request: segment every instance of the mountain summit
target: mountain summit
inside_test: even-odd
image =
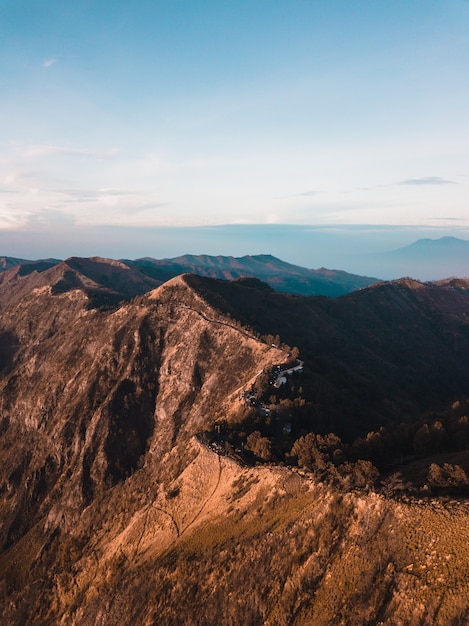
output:
[[[469,277],[469,241],[454,237],[447,236],[437,239],[428,238],[420,239],[407,246],[379,255],[377,259],[377,266],[381,272],[388,274],[392,271],[395,276],[409,275],[422,280],[439,280],[453,276],[462,277]]]
[[[214,278],[221,278],[229,280],[244,277],[255,277],[265,282],[277,291],[307,295],[325,295],[336,297],[367,286],[378,280],[374,278],[360,276],[337,270],[330,270],[325,268],[315,269],[308,269],[285,262],[271,255],[262,254],[242,257],[198,255],[186,255],[170,259],[159,260],[148,258],[139,259],[134,261],[124,261],[129,265],[157,279],[162,279],[185,272],[193,273]]]

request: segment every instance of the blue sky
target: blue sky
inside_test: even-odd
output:
[[[129,235],[147,229],[234,224],[360,224],[415,225],[440,233],[456,231],[469,238],[469,125],[466,118],[469,107],[469,2],[465,0],[247,0],[225,1],[171,0],[133,3],[116,0],[0,0],[0,239],[3,253],[25,255],[24,248],[54,250],[69,237],[74,253],[89,253],[84,238],[81,245],[71,233],[99,233],[128,228]],[[146,247],[141,255],[159,253]]]

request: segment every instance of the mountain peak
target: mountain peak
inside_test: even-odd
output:
[[[459,238],[452,236],[445,236],[436,239],[428,238],[423,238],[416,241],[408,246],[404,247],[404,249],[408,248],[417,247],[440,248],[442,247],[449,248],[447,247],[469,248],[469,241]]]
[[[376,278],[360,276],[341,271],[322,268],[317,270],[309,269],[286,262],[270,254],[260,254],[256,255],[246,255],[242,257],[199,255],[186,255],[168,259],[157,260],[148,258],[138,259],[134,261],[125,261],[131,266],[137,268],[147,275],[163,280],[167,280],[179,274],[185,272],[218,279],[233,280],[241,278],[257,278],[277,291],[305,295],[325,295],[335,297],[364,287],[376,282]]]
[[[184,273],[176,276],[166,281],[162,284],[158,286],[154,289],[150,291],[145,294],[145,298],[152,300],[156,300],[160,298],[162,294],[164,294],[172,290],[190,289],[187,279],[188,273]]]

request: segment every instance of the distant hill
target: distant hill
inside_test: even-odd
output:
[[[32,280],[40,287],[49,277],[41,277],[42,273],[57,266],[63,271],[66,263],[68,280],[72,280],[70,272],[74,273],[78,272],[91,279],[96,283],[92,290],[95,296],[100,292],[100,297],[123,298],[139,295],[177,276],[187,273],[192,273],[207,277],[229,280],[244,278],[255,278],[261,280],[276,291],[301,295],[323,295],[337,297],[365,287],[378,281],[378,279],[325,268],[315,269],[308,269],[285,262],[271,255],[250,255],[239,258],[230,256],[185,255],[170,259],[157,259],[146,257],[134,260],[127,259],[118,261],[108,259],[72,257],[64,261],[54,259],[28,260],[10,257],[0,257],[0,284],[12,281],[13,288],[21,293],[21,282],[19,278],[32,275]]]
[[[469,241],[448,236],[437,239],[420,239],[407,246],[377,254],[365,254],[360,264],[359,274],[328,268],[311,269],[286,262],[270,254],[248,255],[238,257],[221,255],[215,256],[203,254],[199,255],[188,254],[172,258],[159,259],[148,257],[133,259],[122,259],[118,262],[130,268],[140,276],[140,281],[149,281],[149,289],[182,274],[193,273],[201,276],[231,280],[243,278],[257,278],[278,292],[309,296],[323,295],[331,297],[338,297],[364,288],[385,278],[392,279],[408,276],[421,281],[437,281],[455,277],[460,278],[469,277]],[[60,263],[57,259],[28,260],[5,256],[0,258],[0,277],[6,272],[17,269],[19,276],[39,274]],[[113,289],[120,293],[121,288],[114,284]],[[101,288],[110,288],[105,283]],[[122,278],[131,275],[121,274]],[[85,267],[82,260],[80,267]]]
[[[246,277],[255,277],[265,282],[277,291],[302,295],[325,295],[335,297],[360,289],[375,283],[379,279],[351,274],[344,271],[323,268],[317,269],[308,269],[285,262],[271,255],[248,255],[240,258],[229,256],[186,255],[170,259],[159,260],[150,258],[142,258],[134,261],[124,260],[125,263],[158,280],[164,281],[183,273],[192,273],[207,277],[230,280]]]
[[[89,258],[71,257],[64,261],[49,260],[45,261],[27,261],[22,264],[18,264],[0,274],[0,303],[19,301],[34,289],[49,288],[52,294],[64,293],[73,290],[80,290],[86,294],[91,306],[108,306],[147,292],[160,285],[162,281],[158,281],[118,261],[96,257]]]
[[[27,260],[13,257],[4,256],[0,258],[0,273],[21,265],[24,268],[22,273],[28,273],[29,271],[42,271],[60,262],[60,260],[56,259]]]
[[[437,239],[420,239],[409,245],[377,256],[376,263],[379,272],[387,275],[391,273],[395,276],[410,276],[422,280],[438,280],[453,276],[462,277],[469,277],[469,241],[448,236]]]

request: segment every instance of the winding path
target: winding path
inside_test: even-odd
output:
[[[179,536],[186,532],[200,517],[207,505],[214,496],[220,484],[222,471],[222,466],[221,459],[219,455],[217,455],[218,461],[218,473],[216,483],[210,494],[207,497],[194,517],[181,531]]]

